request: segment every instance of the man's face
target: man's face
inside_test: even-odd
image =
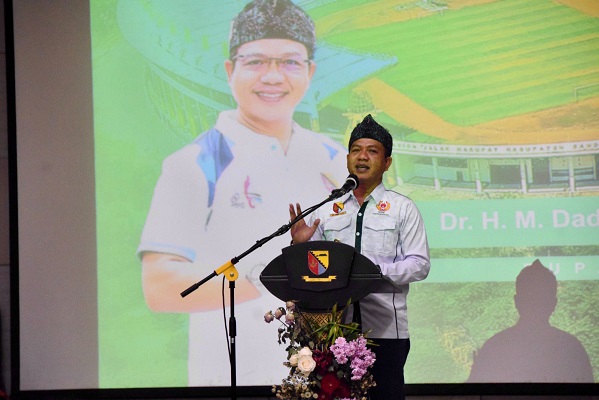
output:
[[[238,105],[238,109],[243,119],[258,127],[266,126],[270,123],[285,122],[291,121],[296,106],[300,102],[308,88],[316,67],[313,61],[308,62],[307,48],[302,44],[295,41],[283,39],[262,39],[243,44],[238,49],[233,61],[229,60],[225,61],[225,67],[232,93]]]
[[[354,174],[359,178],[360,186],[370,187],[374,185],[378,185],[382,180],[383,173],[389,169],[393,158],[385,156],[385,148],[379,141],[372,139],[359,139],[352,143],[347,156],[347,167],[349,172]]]

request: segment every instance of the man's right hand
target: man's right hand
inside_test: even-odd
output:
[[[291,226],[290,230],[292,238],[294,244],[306,242],[312,237],[316,230],[320,222],[320,219],[315,220],[313,226],[308,226],[303,218]],[[289,206],[290,221],[293,221],[302,212],[299,203],[295,205],[291,204]]]

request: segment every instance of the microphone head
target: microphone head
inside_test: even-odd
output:
[[[352,190],[356,189],[359,185],[359,181],[358,177],[354,174],[350,174],[347,178],[346,180],[346,184],[351,183],[352,186],[350,190]]]

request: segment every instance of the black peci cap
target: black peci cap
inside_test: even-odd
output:
[[[288,39],[304,44],[307,50],[309,59],[313,58],[316,44],[315,27],[311,18],[299,7],[289,0],[254,0],[246,5],[242,11],[236,16],[232,22],[229,41],[229,53],[230,57],[234,56],[239,46],[245,43],[262,39]]]
[[[391,135],[388,130],[376,122],[372,116],[369,114],[352,130],[348,145],[348,150],[356,140],[363,139],[373,139],[380,142],[384,146],[386,158],[387,157],[391,156],[393,145],[393,140]]]

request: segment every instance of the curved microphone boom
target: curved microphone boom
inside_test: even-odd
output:
[[[333,190],[331,193],[330,199],[334,199],[340,197],[352,190],[356,189],[359,185],[359,181],[357,176],[354,174],[350,174],[341,188]]]

